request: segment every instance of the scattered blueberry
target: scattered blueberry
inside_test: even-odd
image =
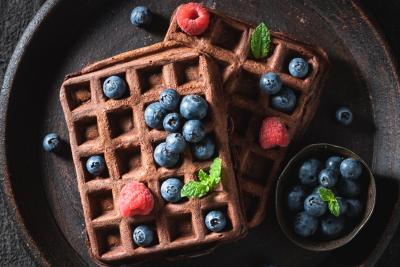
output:
[[[362,202],[356,199],[347,199],[347,211],[346,215],[351,218],[355,218],[360,216],[362,213],[363,207]]]
[[[309,186],[313,186],[317,185],[318,181],[318,174],[321,167],[321,164],[319,160],[315,159],[312,159],[305,161],[302,165],[299,170],[299,176],[300,182],[304,185]]]
[[[347,126],[348,125],[352,123],[353,119],[353,114],[351,110],[347,107],[340,107],[336,112],[336,120],[340,123]]]
[[[307,62],[302,58],[295,58],[291,60],[289,64],[289,73],[293,76],[298,78],[302,78],[306,76],[307,75],[309,70],[309,66]]]
[[[192,145],[192,152],[194,157],[199,160],[206,160],[211,158],[214,154],[215,150],[215,146],[214,142],[210,137],[206,137],[201,141]]]
[[[216,210],[212,211],[211,211],[206,215],[205,220],[205,224],[208,229],[213,232],[219,232],[223,230],[226,226],[227,222],[226,217],[224,213],[220,211],[214,211]]]
[[[348,179],[341,179],[340,183],[339,184],[339,188],[342,195],[346,197],[355,197],[359,195],[361,191],[361,189],[359,183],[355,181]]]
[[[353,158],[348,158],[344,160],[343,160],[340,165],[340,171],[341,175],[345,178],[354,179],[356,179],[360,177],[362,172],[362,167],[361,163],[357,160]]]
[[[328,169],[331,169],[339,171],[340,169],[340,163],[342,162],[343,158],[339,156],[332,156],[328,158],[325,163],[325,167]]]
[[[167,115],[167,111],[163,108],[159,102],[154,102],[156,103],[152,103],[146,107],[144,115],[145,119],[145,122],[149,127],[158,129],[162,128],[163,124],[163,120],[166,115]]]
[[[319,217],[323,215],[327,210],[327,205],[321,198],[319,194],[311,194],[305,199],[304,204],[304,209],[306,213],[310,215],[315,217]]]
[[[340,210],[339,208],[340,214],[341,215],[343,215],[347,213],[348,204],[346,199],[345,199],[341,197],[336,197],[337,200],[339,204]]]
[[[61,140],[58,134],[54,133],[48,133],[44,138],[42,144],[44,150],[48,152],[55,152],[59,150],[61,146]]]
[[[181,190],[183,186],[183,185],[182,181],[176,178],[169,178],[162,183],[161,188],[161,194],[164,200],[168,201],[169,202],[176,202],[180,200],[181,198]]]
[[[127,87],[125,82],[121,77],[117,76],[110,76],[104,81],[103,86],[103,91],[106,97],[113,99],[118,99],[122,97],[125,93],[127,89],[126,87]]]
[[[285,112],[291,112],[293,111],[295,107],[297,102],[297,98],[296,95],[293,90],[285,87],[283,87],[277,94],[273,95],[271,99],[271,103],[272,107],[278,110]]]
[[[163,121],[163,126],[165,130],[166,131],[170,133],[174,133],[178,132],[181,128],[183,124],[183,119],[180,115],[179,113],[170,113],[166,115]]]
[[[151,245],[154,241],[154,233],[152,229],[151,229],[146,225],[140,225],[136,227],[133,232],[133,240],[135,244],[142,247],[146,247]]]
[[[145,26],[149,25],[152,21],[152,17],[153,17],[152,13],[148,7],[142,6],[138,6],[134,8],[131,13],[130,20],[133,25],[141,27],[141,26]]]
[[[179,154],[173,152],[168,150],[166,147],[166,143],[165,142],[158,144],[154,151],[154,159],[157,164],[162,167],[172,167],[176,165],[179,161]]]
[[[268,94],[275,94],[279,92],[281,90],[282,86],[282,82],[278,74],[277,74],[273,72],[269,72],[267,73],[262,75],[260,79],[259,86],[261,90]]]
[[[180,105],[180,112],[183,117],[189,120],[194,119],[202,119],[207,115],[208,105],[207,103],[201,96],[197,95],[188,95],[184,97],[183,98]]]
[[[89,173],[96,176],[101,174],[104,170],[106,166],[103,156],[95,155],[96,156],[92,156],[87,160],[86,164],[86,168]]]
[[[172,89],[168,88],[170,89],[165,89],[160,95],[160,99],[159,101],[161,105],[164,109],[172,111],[176,109],[177,108],[179,103],[180,97],[176,90]]]
[[[174,153],[178,154],[183,152],[186,146],[186,142],[184,139],[183,135],[179,133],[175,133],[168,135],[166,139],[166,149]]]
[[[296,216],[294,224],[294,232],[303,237],[308,237],[314,234],[316,231],[318,227],[318,221],[315,217],[311,216],[305,212],[301,212],[296,215]]]
[[[205,136],[205,131],[202,122],[199,120],[189,120],[184,124],[183,128],[182,133],[186,141],[192,143],[200,142]]]
[[[343,232],[345,224],[345,221],[343,216],[336,217],[330,214],[321,220],[321,231],[323,235],[329,238],[334,238],[338,236],[339,234]]]
[[[296,186],[289,192],[287,202],[288,200],[288,206],[290,210],[295,211],[299,211],[303,209],[304,205],[304,200],[306,196],[306,194],[304,188],[301,186]]]
[[[323,169],[319,174],[318,180],[319,178],[319,183],[323,186],[327,188],[333,188],[337,183],[339,178],[339,174],[336,170],[330,169]]]

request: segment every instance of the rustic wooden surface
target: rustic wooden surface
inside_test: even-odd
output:
[[[0,3],[0,42],[1,51],[0,58],[1,69],[0,78],[2,82],[3,73],[13,48],[23,29],[34,13],[38,6],[37,2],[29,2],[14,0],[2,0]],[[0,199],[0,266],[31,266],[33,263],[23,248],[16,234],[15,228],[11,219],[8,215],[1,198]],[[378,1],[366,1],[370,11],[376,18],[380,19],[381,25],[387,34],[395,49],[397,56],[400,48],[399,35],[400,27],[397,21],[398,12],[400,5],[394,1],[385,1],[388,3],[374,3]],[[400,245],[400,233],[397,233],[395,238],[383,256],[379,264],[381,266],[397,266],[399,261],[399,255],[396,255]]]

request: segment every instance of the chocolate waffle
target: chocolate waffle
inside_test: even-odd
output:
[[[210,248],[222,243],[240,238],[246,233],[247,227],[242,210],[228,142],[226,111],[221,103],[223,96],[219,78],[213,60],[195,50],[170,41],[127,52],[86,67],[81,72],[68,75],[61,88],[60,97],[69,132],[71,147],[84,214],[90,252],[97,261],[108,263],[117,263],[136,262],[161,256],[171,256],[189,253],[204,248]],[[169,169],[157,166],[153,159],[153,152],[157,144],[165,140],[167,132],[148,128],[144,121],[144,110],[147,105],[158,100],[160,92],[167,87],[174,88],[182,95],[193,94],[203,95],[209,105],[209,112],[204,122],[207,133],[213,136],[218,150],[217,154],[222,160],[222,182],[216,189],[201,199],[188,199],[178,203],[167,203],[161,198],[160,189],[162,181],[170,177],[178,177],[185,182],[195,180],[199,169],[208,169],[212,161],[197,161],[193,159],[189,147],[185,150],[179,167]],[[120,216],[118,205],[118,199],[121,188],[133,180],[145,183],[155,196],[155,209],[148,216],[137,216],[128,219]],[[120,100],[107,99],[102,92],[102,82],[111,75],[118,75],[126,81],[130,92]],[[155,245],[148,247],[138,247],[133,243],[132,233],[135,226],[144,223],[154,228],[157,237]],[[209,232],[204,225],[205,214],[212,208],[226,212],[229,224],[225,230],[217,233]],[[108,169],[98,176],[92,176],[85,169],[86,159],[93,155],[103,155]]]
[[[298,138],[305,130],[312,119],[319,103],[319,98],[329,63],[326,54],[321,49],[293,40],[281,33],[271,32],[272,41],[269,54],[266,59],[254,59],[250,51],[250,41],[254,27],[247,23],[220,14],[210,9],[210,22],[206,31],[199,36],[190,36],[184,33],[178,26],[175,14],[173,16],[165,40],[168,41],[173,40],[208,54],[217,62],[223,82],[223,87],[227,100],[230,130],[230,144],[236,171],[238,175],[249,228],[259,224],[265,218],[268,199],[275,181],[279,173],[281,164],[285,156],[286,148],[281,148],[265,150],[261,149],[258,143],[259,128],[263,119],[268,116],[277,116],[286,124],[291,140]],[[299,100],[294,111],[289,113],[281,112],[271,107],[269,96],[261,91],[258,86],[261,75],[270,71],[278,73],[284,85],[294,90]],[[302,57],[308,61],[310,69],[308,75],[303,79],[292,77],[288,71],[289,61],[295,57]]]

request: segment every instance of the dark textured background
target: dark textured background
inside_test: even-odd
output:
[[[14,48],[23,31],[33,16],[43,0],[0,0],[0,84],[2,84],[5,70]],[[385,35],[393,50],[397,63],[399,62],[400,54],[400,22],[399,18],[400,12],[400,1],[396,0],[382,0],[384,1],[365,0],[364,4],[367,11],[376,21],[378,25]],[[2,198],[0,198],[0,266],[34,266],[18,237],[14,226],[12,220],[8,215]],[[400,230],[398,230],[396,235],[378,265],[381,266],[399,266],[400,262]]]

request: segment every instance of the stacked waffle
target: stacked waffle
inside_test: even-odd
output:
[[[263,149],[258,145],[258,132],[263,119],[270,116],[279,117],[288,129],[290,138],[295,138],[306,128],[316,110],[327,65],[326,55],[320,50],[292,40],[278,33],[272,33],[272,50],[268,59],[258,60],[251,57],[249,45],[253,26],[218,14],[210,10],[210,23],[206,32],[198,36],[190,36],[181,31],[174,16],[164,42],[124,53],[88,66],[79,72],[68,76],[62,86],[60,96],[69,132],[71,147],[84,214],[90,252],[96,260],[111,264],[143,261],[157,257],[197,253],[240,238],[246,234],[248,227],[254,227],[264,219],[270,192],[285,154],[285,148]],[[192,198],[176,203],[167,203],[161,196],[160,187],[162,182],[169,177],[178,177],[184,182],[195,180],[199,170],[208,168],[212,162],[195,160],[189,148],[185,150],[178,166],[171,168],[160,167],[153,160],[154,148],[168,136],[165,132],[149,128],[144,122],[144,109],[157,99],[163,88],[175,88],[180,95],[196,94],[205,97],[210,110],[205,122],[205,128],[214,138],[223,169],[221,183],[217,188],[202,198]],[[120,215],[118,198],[122,188],[132,181],[141,182],[149,188],[155,200],[154,209],[150,214],[126,218]],[[261,75],[270,71],[279,73],[284,85],[294,89],[298,97],[296,109],[288,114],[271,108],[268,94],[261,93],[257,85]],[[102,83],[109,76],[118,76],[126,82],[129,92],[120,99],[109,99],[103,94]],[[228,223],[224,230],[217,233],[208,231],[204,224],[205,214],[214,209],[222,210],[226,214]],[[155,241],[150,247],[138,247],[133,240],[132,233],[135,226],[145,223],[155,231]],[[298,79],[287,74],[288,61],[297,55],[306,59],[312,68],[305,79]],[[94,155],[100,155],[105,158],[106,169],[99,175],[91,175],[85,168],[86,159]]]

